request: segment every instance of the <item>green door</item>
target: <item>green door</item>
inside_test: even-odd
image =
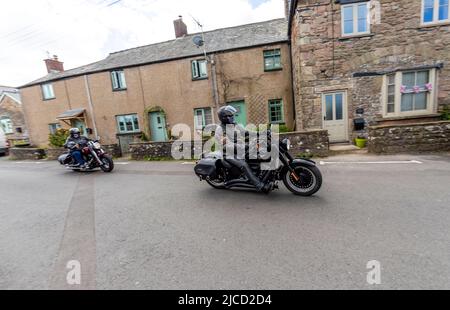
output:
[[[239,101],[235,102],[232,102],[228,104],[230,105],[237,109],[238,112],[236,113],[235,118],[236,123],[241,125],[245,127],[247,124],[247,115],[246,106],[244,101]]]
[[[166,122],[164,114],[160,112],[153,112],[149,113],[150,126],[151,134],[151,141],[158,142],[164,142],[168,140],[166,126]]]

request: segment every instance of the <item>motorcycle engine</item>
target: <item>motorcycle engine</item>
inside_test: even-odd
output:
[[[232,167],[232,168],[228,170],[228,175],[230,179],[236,179],[241,178],[239,177],[243,174],[242,173],[240,169],[236,167]]]

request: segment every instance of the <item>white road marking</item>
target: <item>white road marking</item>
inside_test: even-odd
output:
[[[411,160],[409,161],[386,161],[366,162],[328,162],[322,161],[321,160],[320,165],[328,165],[337,164],[335,165],[342,164],[422,164],[424,163],[416,160]]]
[[[131,163],[127,162],[117,162],[114,164],[119,165],[128,165]]]
[[[13,162],[16,164],[45,164],[42,162]]]
[[[197,163],[193,162],[183,162],[182,165],[194,165]]]

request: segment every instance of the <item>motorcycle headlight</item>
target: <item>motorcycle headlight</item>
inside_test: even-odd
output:
[[[101,149],[101,147],[100,143],[96,142],[94,144],[94,148],[98,150],[99,149]]]

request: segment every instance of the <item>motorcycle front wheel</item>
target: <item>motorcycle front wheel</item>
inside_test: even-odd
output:
[[[103,172],[108,173],[112,172],[114,168],[114,163],[111,157],[107,156],[103,156],[101,159],[102,163],[104,164],[100,166],[100,167]]]
[[[294,168],[294,170],[299,178],[297,181],[288,169],[283,177],[283,182],[285,185],[293,194],[301,196],[311,196],[318,192],[322,185],[322,175],[320,171],[317,167],[303,166],[298,166]]]

